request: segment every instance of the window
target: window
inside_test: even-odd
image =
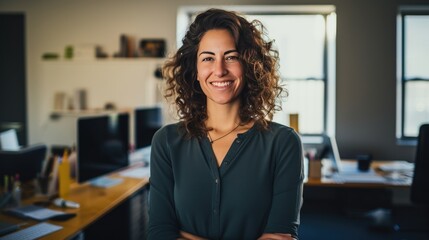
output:
[[[415,141],[406,141],[416,139],[420,125],[429,122],[429,30],[429,6],[424,9],[420,8],[406,7],[401,7],[398,19],[398,63],[397,67],[398,71],[397,98],[397,138],[406,143]]]
[[[335,46],[336,20],[335,9],[332,5],[298,6],[293,6],[226,6],[221,8],[244,13],[248,20],[259,19],[267,29],[269,38],[274,41],[275,46],[279,52],[280,62],[280,74],[283,84],[289,93],[287,99],[282,102],[282,111],[276,113],[273,120],[289,126],[289,114],[299,114],[299,130],[301,134],[319,134],[326,133],[334,135],[335,131],[334,127],[335,123],[334,117],[335,107]],[[194,15],[210,7],[184,7],[179,9],[177,30],[178,47]]]

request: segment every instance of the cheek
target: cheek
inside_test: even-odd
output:
[[[199,69],[197,73],[197,77],[198,81],[203,81],[207,78],[209,74],[208,74],[207,70],[203,70]]]

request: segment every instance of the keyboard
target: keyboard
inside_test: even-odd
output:
[[[43,222],[44,223],[39,223],[30,227],[17,231],[2,237],[0,237],[0,240],[33,240],[57,231],[63,228],[63,227],[56,225]]]

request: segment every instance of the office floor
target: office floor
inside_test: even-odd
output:
[[[397,216],[393,216],[387,224],[376,225],[373,216],[371,217],[363,213],[358,213],[344,212],[344,209],[339,210],[338,205],[326,203],[318,204],[312,203],[308,203],[303,206],[301,214],[301,225],[299,231],[299,238],[305,240],[310,240],[314,239],[321,240],[327,239],[332,240],[383,240],[387,239],[392,240],[429,240],[429,232],[427,228],[422,225],[414,224],[415,219],[422,223],[422,214],[414,212],[412,213],[408,210],[396,211]],[[401,226],[419,226],[420,229],[416,230],[405,229],[397,231],[393,230],[394,223],[398,223]]]

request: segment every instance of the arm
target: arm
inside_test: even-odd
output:
[[[276,168],[273,185],[273,197],[271,209],[265,230],[265,234],[260,237],[263,239],[290,239],[297,238],[299,222],[299,215],[302,203],[302,195],[304,174],[303,171],[303,156],[302,145],[299,137],[294,131],[282,129],[276,138],[273,150],[276,164]],[[280,238],[273,238],[275,236]]]
[[[151,160],[150,169],[151,173],[150,180],[149,205],[149,215],[148,238],[151,239],[176,239],[180,237],[175,211],[173,190],[174,188],[174,179],[170,156],[166,128],[157,132],[154,136],[151,149]]]
[[[291,234],[285,234],[277,233],[269,234],[271,233],[266,233],[257,239],[260,240],[296,240],[296,238],[293,238]]]
[[[182,231],[180,231],[180,235],[182,237],[178,239],[180,240],[206,240],[203,238],[198,236]]]

